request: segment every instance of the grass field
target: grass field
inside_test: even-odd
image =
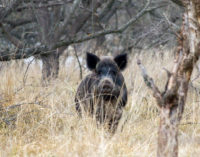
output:
[[[41,68],[36,64],[32,63],[27,71],[28,63],[21,67],[13,61],[11,64],[4,63],[0,71],[0,103],[1,107],[0,118],[0,157],[12,157],[14,156],[27,157],[35,156],[40,157],[155,157],[157,145],[157,130],[159,122],[159,112],[154,99],[151,95],[151,91],[145,86],[136,63],[137,56],[129,56],[129,63],[128,67],[123,73],[125,77],[129,93],[128,102],[116,133],[113,137],[103,129],[97,128],[95,120],[89,117],[85,117],[80,119],[75,111],[74,100],[76,89],[80,81],[79,76],[79,70],[75,59],[65,67],[61,67],[59,78],[46,87],[42,86],[41,81]],[[186,106],[183,118],[179,127],[179,157],[199,157],[200,153],[200,80],[198,78],[191,82]],[[166,79],[166,73],[163,68],[171,69],[173,65],[173,54],[167,53],[162,57],[149,53],[139,56],[147,69],[149,75],[153,77],[157,85],[163,90]],[[195,69],[192,79],[194,79],[198,74],[197,70]],[[89,72],[84,69],[84,76]]]

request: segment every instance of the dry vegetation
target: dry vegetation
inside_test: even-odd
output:
[[[15,62],[4,65],[0,72],[0,103],[2,107],[0,114],[0,156],[4,157],[17,156],[34,156],[57,157],[67,156],[72,157],[117,157],[121,156],[126,157],[132,156],[137,157],[152,157],[156,156],[157,139],[157,130],[159,119],[159,111],[156,106],[155,101],[150,92],[144,84],[138,68],[136,64],[136,56],[129,56],[129,63],[128,67],[124,72],[129,93],[129,100],[118,129],[114,136],[109,135],[105,130],[96,127],[95,120],[89,117],[79,118],[75,111],[74,102],[74,95],[79,82],[79,70],[75,58],[71,65],[61,68],[59,79],[54,82],[48,87],[41,86],[41,72],[39,66],[33,63],[26,72],[27,65],[22,68]],[[179,136],[179,157],[198,157],[200,153],[200,89],[199,78],[191,83],[186,106],[183,118],[181,122]],[[173,55],[167,52],[162,59],[158,52],[156,56],[151,53],[146,53],[140,56],[149,73],[155,80],[159,87],[164,88],[163,86],[166,80],[166,73],[163,68],[171,69],[173,60],[172,59]],[[195,78],[198,74],[196,68],[192,78]],[[88,72],[85,70],[84,75]]]

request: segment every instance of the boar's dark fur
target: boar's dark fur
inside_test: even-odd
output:
[[[76,105],[76,109],[80,115],[84,112],[91,115],[95,116],[96,120],[100,123],[104,123],[108,124],[109,130],[114,133],[117,128],[120,119],[122,115],[123,109],[127,102],[127,89],[125,84],[123,75],[122,75],[121,71],[125,69],[127,64],[127,54],[125,53],[118,55],[115,57],[102,57],[101,59],[95,55],[91,53],[87,53],[86,57],[87,67],[92,73],[86,76],[80,84],[77,91],[75,98]]]

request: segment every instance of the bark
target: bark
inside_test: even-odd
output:
[[[56,79],[58,77],[59,69],[59,56],[61,56],[57,53],[51,53],[47,55],[42,55],[41,57],[43,65],[42,66],[42,80],[46,82],[50,81],[51,80]]]

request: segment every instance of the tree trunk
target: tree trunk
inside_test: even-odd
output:
[[[59,69],[59,58],[60,54],[58,53],[53,52],[47,55],[42,55],[41,57],[43,65],[42,66],[42,79],[44,82],[48,82],[49,81],[57,78],[58,77]]]
[[[178,155],[178,127],[177,118],[174,122],[173,117],[173,116],[177,116],[175,115],[177,112],[175,108],[175,111],[174,111],[168,108],[161,108],[160,119],[160,124],[158,132],[158,142],[157,157],[177,157]],[[175,113],[173,114],[169,114],[172,112]]]
[[[40,40],[42,43],[42,44],[47,46],[49,51],[51,51],[55,43],[58,39],[56,39],[55,28],[55,24],[59,22],[57,21],[60,19],[59,15],[59,11],[60,7],[56,7],[52,9],[54,10],[49,10],[49,8],[45,7],[43,8],[37,9],[36,15],[37,21],[40,27],[39,26],[40,35],[39,33]],[[59,69],[59,61],[60,53],[62,52],[63,48],[60,48],[48,54],[41,55],[42,64],[42,80],[46,83],[57,78],[58,77]]]

